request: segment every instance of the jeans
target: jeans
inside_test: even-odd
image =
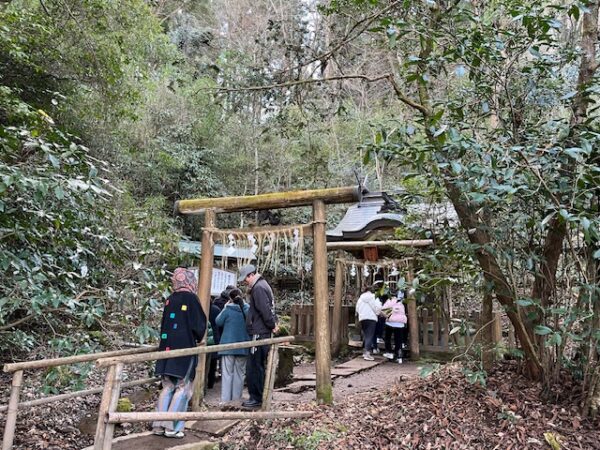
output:
[[[222,375],[221,380],[222,384],[221,389],[221,401],[226,402],[241,399],[244,383],[244,379],[246,372],[247,356],[237,355],[223,355],[221,358],[221,367]]]
[[[161,412],[183,412],[187,411],[188,404],[193,394],[193,381],[188,379],[180,379],[170,376],[162,376],[162,390],[158,399],[156,411]],[[185,425],[185,421],[181,420],[177,421],[157,421],[153,422],[153,428],[177,432],[182,431]]]
[[[247,374],[246,378],[250,400],[262,403],[265,378],[265,370],[266,362],[269,351],[269,346],[267,345],[252,347],[247,363]]]
[[[364,320],[360,322],[362,327],[364,342],[364,352],[370,352],[372,349],[377,348],[377,344],[375,334],[377,321],[373,320]]]

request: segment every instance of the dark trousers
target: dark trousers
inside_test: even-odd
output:
[[[364,343],[364,350],[369,352],[376,347],[376,339],[375,334],[377,321],[373,320],[364,320],[360,322],[362,327]]]
[[[207,363],[208,367],[207,376],[207,385],[208,389],[212,389],[216,381],[216,373],[217,365],[219,357],[213,354],[207,354]]]
[[[246,373],[246,380],[250,399],[260,403],[262,403],[263,392],[265,379],[265,370],[266,362],[269,350],[269,346],[265,345],[266,346],[259,346],[252,348],[247,362]]]
[[[402,328],[397,328],[389,326],[385,326],[385,351],[392,353],[391,340],[393,334],[394,340],[394,358],[396,359],[402,356],[402,344],[406,343],[407,329],[406,327]]]
[[[375,334],[377,339],[378,338],[383,339],[384,337],[384,329],[386,328],[385,323],[386,325],[386,318],[384,317],[378,317]]]

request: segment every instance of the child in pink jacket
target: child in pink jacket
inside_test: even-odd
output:
[[[390,312],[386,319],[385,334],[385,352],[383,356],[398,362],[402,363],[402,346],[406,343],[407,333],[407,318],[404,305],[402,301],[403,296],[401,292],[399,294],[400,298],[393,297],[386,301],[382,308],[386,312]],[[392,334],[394,337],[394,350],[392,354],[391,340]]]

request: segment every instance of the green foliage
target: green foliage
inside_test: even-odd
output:
[[[310,435],[297,435],[288,427],[277,433],[274,439],[283,443],[287,443],[294,448],[300,448],[308,450],[315,450],[321,446],[335,439],[337,433],[333,433],[327,430],[314,430]]]

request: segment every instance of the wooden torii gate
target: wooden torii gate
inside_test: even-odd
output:
[[[225,213],[286,208],[312,205],[313,213],[313,223],[301,225],[304,235],[312,234],[314,255],[313,268],[315,317],[316,385],[316,398],[319,403],[332,403],[333,399],[330,365],[331,361],[327,264],[326,231],[326,215],[325,204],[349,203],[358,201],[362,192],[362,186],[345,187],[272,193],[247,196],[181,200],[175,203],[175,212],[186,215],[195,214],[204,214],[204,225],[202,235],[202,249],[199,272],[198,293],[201,305],[208,318],[210,307],[210,291],[214,252],[212,235],[216,230],[216,213]],[[195,389],[192,405],[193,410],[199,410],[204,391],[205,355],[200,353],[195,383]],[[278,227],[252,228],[251,232],[270,231]]]

